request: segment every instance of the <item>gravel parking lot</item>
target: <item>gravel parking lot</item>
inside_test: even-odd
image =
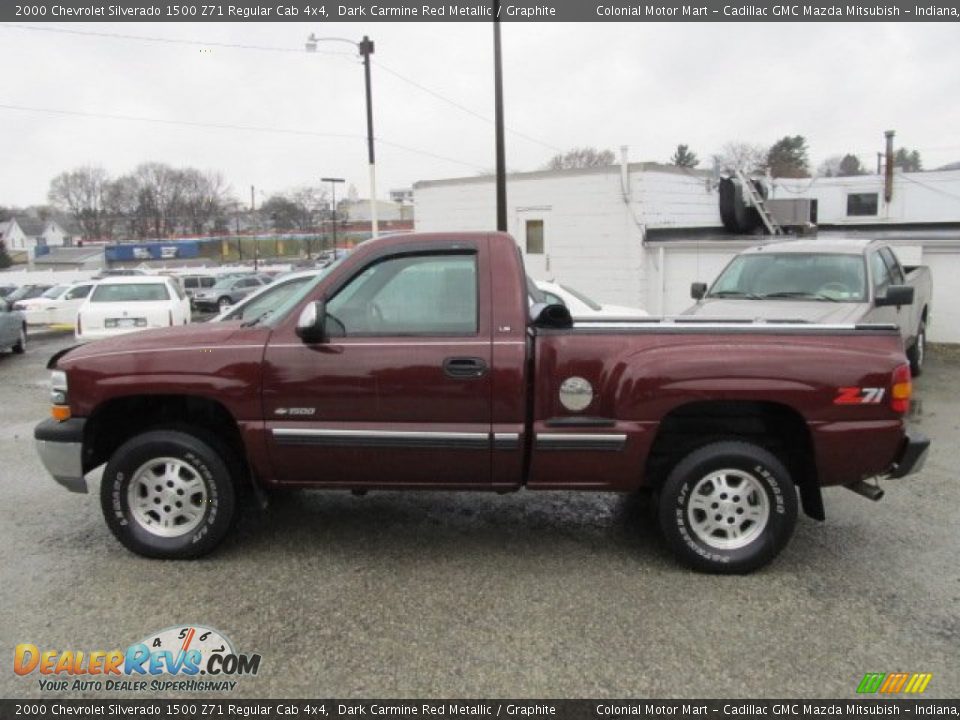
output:
[[[770,567],[751,576],[730,578],[696,574],[678,566],[657,537],[644,502],[604,494],[520,493],[504,496],[480,494],[300,493],[285,497],[265,512],[251,511],[221,549],[204,560],[183,563],[144,560],[116,543],[101,519],[97,495],[71,495],[46,475],[33,448],[32,428],[48,411],[46,359],[72,338],[33,340],[25,356],[0,355],[0,459],[5,497],[0,507],[0,649],[8,656],[0,676],[0,696],[39,696],[37,679],[15,677],[9,660],[17,642],[59,649],[111,649],[128,645],[157,629],[192,621],[221,629],[240,651],[263,655],[260,675],[241,681],[238,696],[316,697],[545,697],[794,696],[851,698],[864,672],[933,672],[926,697],[956,697],[960,690],[960,521],[960,489],[952,467],[960,439],[960,357],[934,352],[918,385],[914,422],[935,441],[927,467],[915,479],[886,483],[887,498],[876,504],[841,489],[827,492],[827,523],[802,517],[791,545]]]

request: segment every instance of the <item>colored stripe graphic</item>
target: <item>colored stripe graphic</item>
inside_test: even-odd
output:
[[[924,692],[932,679],[932,673],[914,673],[899,672],[895,673],[866,673],[855,691],[859,694],[872,694],[876,693],[889,694],[907,693],[912,694],[919,694]]]
[[[932,678],[932,673],[914,673],[903,692],[910,693],[923,693]]]
[[[884,673],[867,673],[862,680],[855,692],[864,694],[871,693],[869,694],[876,693],[879,689],[884,679],[885,675]]]

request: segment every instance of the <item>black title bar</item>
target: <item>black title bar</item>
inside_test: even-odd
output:
[[[651,22],[674,21],[712,22],[735,21],[790,22],[887,21],[910,22],[960,22],[960,8],[956,3],[943,0],[912,2],[794,3],[734,2],[727,0],[704,0],[689,3],[665,1],[597,0],[523,0],[500,3],[495,17],[492,2],[464,0],[256,0],[153,2],[149,0],[26,0],[19,2],[4,0],[0,5],[0,21],[10,22],[133,21],[298,22],[459,21],[491,22],[495,18],[505,22],[541,21],[592,22]]]
[[[772,700],[559,700],[354,700],[332,699],[302,700],[234,700],[211,697],[198,699],[158,700],[0,700],[0,718],[113,717],[146,717],[167,720],[193,720],[197,718],[255,718],[262,720],[305,718],[344,720],[351,718],[375,718],[379,720],[406,720],[424,718],[439,720],[485,719],[528,720],[547,718],[554,720],[577,720],[629,718],[634,720],[695,717],[734,718],[741,720],[807,717],[820,714],[836,717],[878,716],[923,717],[956,717],[960,712],[960,700],[885,699],[809,700],[784,699]]]

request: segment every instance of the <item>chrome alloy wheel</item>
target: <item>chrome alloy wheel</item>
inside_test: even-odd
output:
[[[130,513],[137,524],[145,530],[154,535],[167,538],[176,537],[189,533],[198,527],[204,518],[208,501],[208,489],[198,470],[184,460],[171,457],[156,457],[143,464],[133,475],[127,490],[127,497]]]
[[[697,539],[712,548],[720,550],[735,550],[749,545],[765,530],[770,517],[770,504],[765,488],[757,478],[751,474],[737,469],[722,469],[710,473],[697,482],[689,496],[686,512],[690,528]]]

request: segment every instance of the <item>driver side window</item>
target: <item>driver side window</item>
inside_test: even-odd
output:
[[[352,280],[327,303],[327,330],[332,335],[360,336],[367,335],[475,335],[478,331],[476,258],[474,254],[450,254],[446,255],[418,255],[388,258],[367,268]]]

